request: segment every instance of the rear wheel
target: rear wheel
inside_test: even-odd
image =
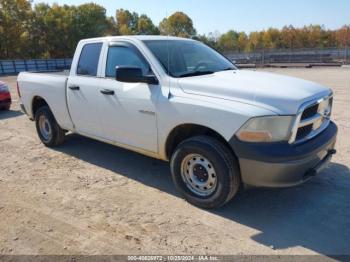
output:
[[[235,157],[225,144],[211,137],[203,136],[198,136],[186,140],[179,145],[172,156],[171,161],[172,178],[177,188],[184,196],[187,201],[197,206],[205,208],[214,208],[222,206],[232,199],[239,189],[240,183],[240,176],[238,163]]]
[[[65,132],[57,123],[51,111],[48,106],[44,106],[39,108],[36,112],[35,116],[36,128],[38,135],[43,144],[49,147],[52,147],[57,146],[63,143],[64,142]]]

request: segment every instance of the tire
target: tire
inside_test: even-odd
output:
[[[48,147],[54,147],[60,145],[64,142],[65,135],[65,131],[58,125],[49,107],[47,106],[43,106],[38,109],[35,114],[35,118],[36,128],[38,135],[43,144]]]
[[[239,190],[241,181],[240,176],[239,165],[237,159],[225,144],[214,138],[206,136],[198,136],[186,140],[178,145],[170,160],[170,165],[173,181],[176,187],[183,195],[188,202],[196,206],[209,209],[221,207],[232,199]]]

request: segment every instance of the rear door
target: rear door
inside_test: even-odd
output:
[[[109,44],[106,54],[106,62],[105,69],[102,73],[105,77],[101,78],[100,87],[101,104],[103,104],[103,112],[101,112],[101,118],[103,122],[104,132],[105,138],[122,144],[142,149],[147,151],[158,152],[157,139],[157,123],[156,106],[158,95],[161,89],[159,85],[151,85],[144,83],[123,83],[115,80],[115,70],[116,66],[132,66],[141,68],[144,74],[150,74],[151,68],[147,61],[135,46],[127,42],[115,42]]]
[[[99,89],[100,79],[98,76],[98,70],[101,51],[103,43],[95,42],[97,43],[88,43],[84,45],[81,50],[79,59],[77,63],[76,70],[69,77],[67,85],[67,100],[69,111],[77,132],[85,135],[102,138],[103,136],[102,122],[100,118],[99,110],[99,103],[98,99],[100,95]]]

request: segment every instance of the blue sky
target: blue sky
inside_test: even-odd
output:
[[[350,0],[251,0],[247,1],[239,0],[158,0],[117,0],[113,1],[103,0],[98,1],[84,0],[44,0],[42,1],[34,0],[34,3],[43,2],[76,5],[88,2],[95,2],[105,7],[109,16],[114,15],[116,9],[121,8],[128,9],[135,12],[147,14],[153,21],[157,25],[167,14],[169,15],[176,11],[182,11],[186,13],[193,19],[194,25],[198,32],[202,34],[216,31],[217,30],[222,33],[232,29],[248,32],[266,29],[270,27],[275,27],[279,28],[291,24],[297,27],[310,24],[320,24],[332,29],[338,28],[345,24],[350,24]]]

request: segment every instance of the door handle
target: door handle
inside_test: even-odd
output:
[[[80,87],[75,85],[71,85],[73,86],[69,86],[69,89],[74,90],[80,90]]]
[[[105,95],[114,95],[115,94],[114,90],[107,89],[104,89],[100,90],[101,93]]]

